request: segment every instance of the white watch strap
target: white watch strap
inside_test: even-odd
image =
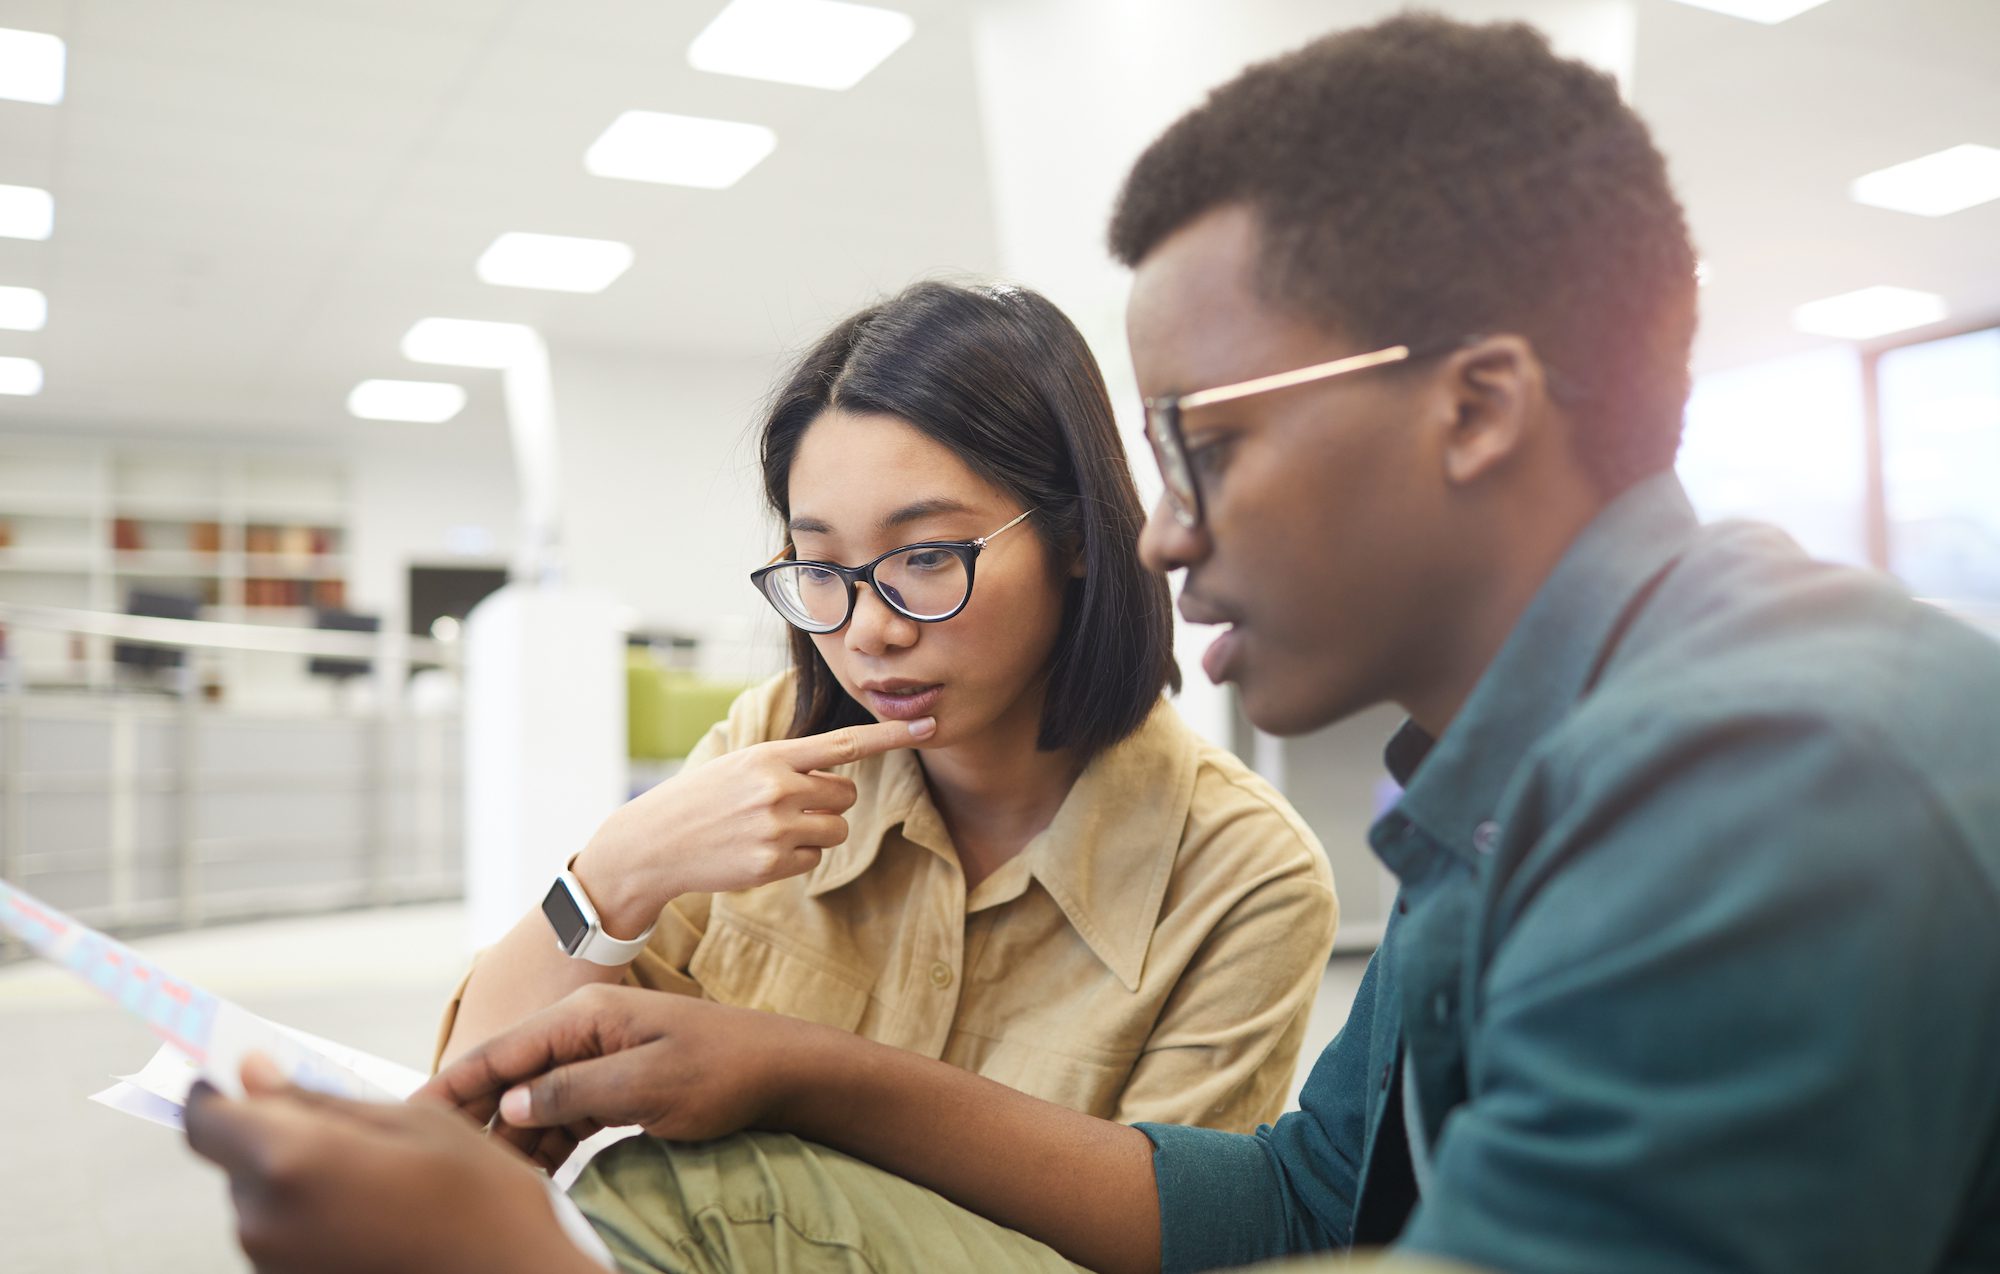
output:
[[[589,927],[580,945],[570,955],[604,966],[617,967],[627,965],[643,951],[654,932],[657,922],[635,938],[623,941],[605,932],[595,908],[581,882],[566,868],[560,875],[575,902],[584,915]]]

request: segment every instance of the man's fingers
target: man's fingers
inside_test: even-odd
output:
[[[777,745],[788,762],[803,772],[849,763],[895,749],[914,746],[929,738],[935,731],[935,719],[927,717],[912,722],[886,721],[846,727],[818,735],[787,741]]]
[[[606,1051],[607,1021],[615,1015],[622,1022],[617,1006],[624,995],[648,993],[606,986],[592,986],[572,994],[528,1018],[518,1026],[479,1045],[436,1074],[414,1094],[412,1100],[430,1100],[455,1106],[481,1124],[492,1118],[502,1094],[526,1080],[567,1063],[595,1057]]]
[[[635,1087],[633,1065],[644,1066],[629,1053],[559,1066],[504,1093],[498,1110],[504,1123],[520,1129],[558,1127],[587,1121],[607,1126],[635,1122],[625,1114]]]

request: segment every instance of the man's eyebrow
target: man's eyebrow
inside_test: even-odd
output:
[[[882,530],[890,530],[934,515],[971,512],[971,507],[963,502],[949,497],[937,497],[911,503],[896,510],[883,519],[880,525]]]

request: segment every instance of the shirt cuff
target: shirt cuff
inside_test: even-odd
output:
[[[1174,1125],[1140,1123],[1135,1126],[1151,1140],[1161,1223],[1161,1260],[1163,1274],[1176,1274],[1249,1264],[1292,1252],[1281,1185],[1269,1148],[1261,1136]]]

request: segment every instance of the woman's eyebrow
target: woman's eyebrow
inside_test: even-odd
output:
[[[890,530],[924,518],[944,514],[973,512],[972,507],[963,502],[949,497],[936,497],[905,505],[885,517],[880,524],[881,530]]]
[[[905,505],[884,517],[878,525],[881,530],[891,530],[928,517],[946,514],[972,512],[972,507],[962,501],[947,497],[935,497]],[[799,516],[791,519],[787,525],[793,533],[810,533],[833,535],[833,529],[827,522],[812,516]]]

